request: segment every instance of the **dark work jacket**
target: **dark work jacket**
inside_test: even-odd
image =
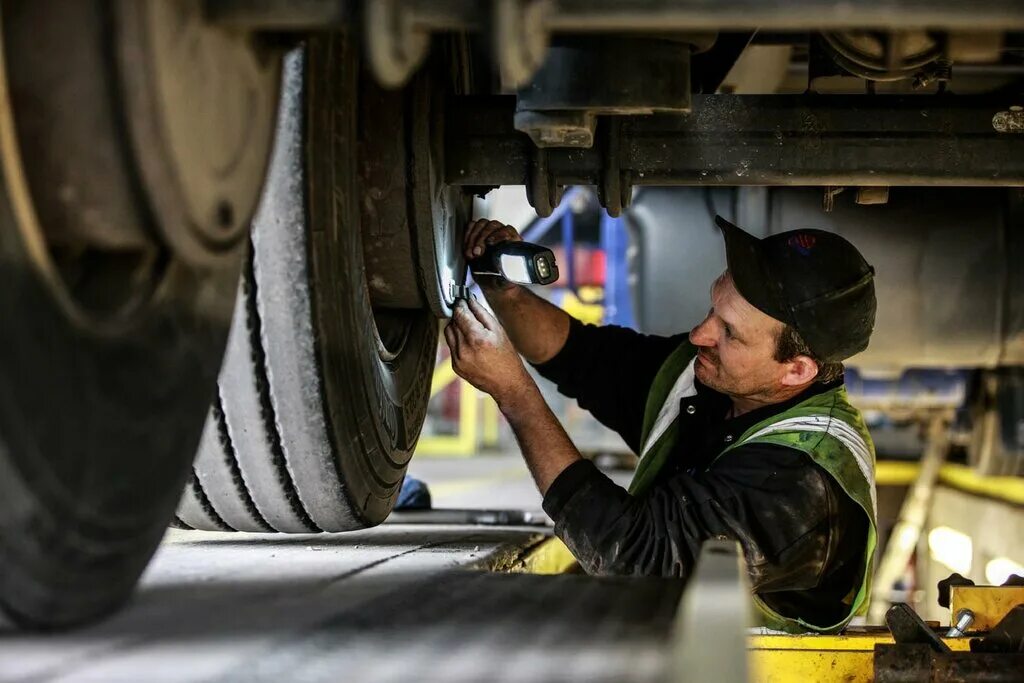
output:
[[[773,444],[751,444],[737,447],[716,460],[721,451],[753,425],[782,412],[810,396],[837,385],[816,384],[794,399],[729,419],[730,398],[696,382],[697,395],[682,399],[679,437],[672,458],[648,492],[633,498],[586,460],[565,469],[550,486],[543,503],[559,537],[570,540],[581,566],[590,573],[687,577],[703,540],[715,538],[735,539],[744,546],[754,591],[776,612],[826,626],[835,623],[847,615],[850,590],[861,570],[868,525],[864,512],[841,489],[836,480],[801,451]],[[620,434],[631,449],[638,454],[647,393],[661,365],[686,337],[647,336],[621,327],[584,325],[573,319],[567,343],[555,357],[535,369],[605,425]]]

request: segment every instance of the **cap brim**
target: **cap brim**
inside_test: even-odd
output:
[[[715,223],[722,230],[725,242],[728,269],[737,290],[753,306],[764,313],[785,323],[791,323],[789,312],[779,304],[774,288],[776,284],[770,273],[760,240],[724,218],[716,214]]]

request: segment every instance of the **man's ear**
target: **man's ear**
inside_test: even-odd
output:
[[[798,355],[793,358],[783,363],[784,367],[784,373],[781,381],[784,386],[798,386],[810,383],[817,377],[819,370],[817,363],[811,358],[805,355]]]

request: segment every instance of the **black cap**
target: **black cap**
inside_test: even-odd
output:
[[[826,231],[811,229],[793,230],[758,239],[717,215],[715,221],[724,233],[729,271],[739,293],[755,307],[770,316],[795,328],[814,354],[824,362],[841,361],[865,349],[874,326],[876,309],[873,269],[853,245],[841,236]]]

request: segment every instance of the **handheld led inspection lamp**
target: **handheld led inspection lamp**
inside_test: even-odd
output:
[[[509,281],[521,284],[549,285],[560,277],[554,254],[550,249],[533,243],[518,241],[511,241],[488,246],[484,253],[469,264],[474,274],[499,276]]]
[[[549,249],[533,243],[518,241],[511,241],[488,246],[482,255],[468,262],[463,278],[465,283],[465,273],[471,269],[474,274],[503,277],[507,280],[520,284],[548,285],[558,280],[559,272],[554,253]],[[451,283],[451,295],[453,299],[467,299],[471,296],[469,288],[463,284]]]

